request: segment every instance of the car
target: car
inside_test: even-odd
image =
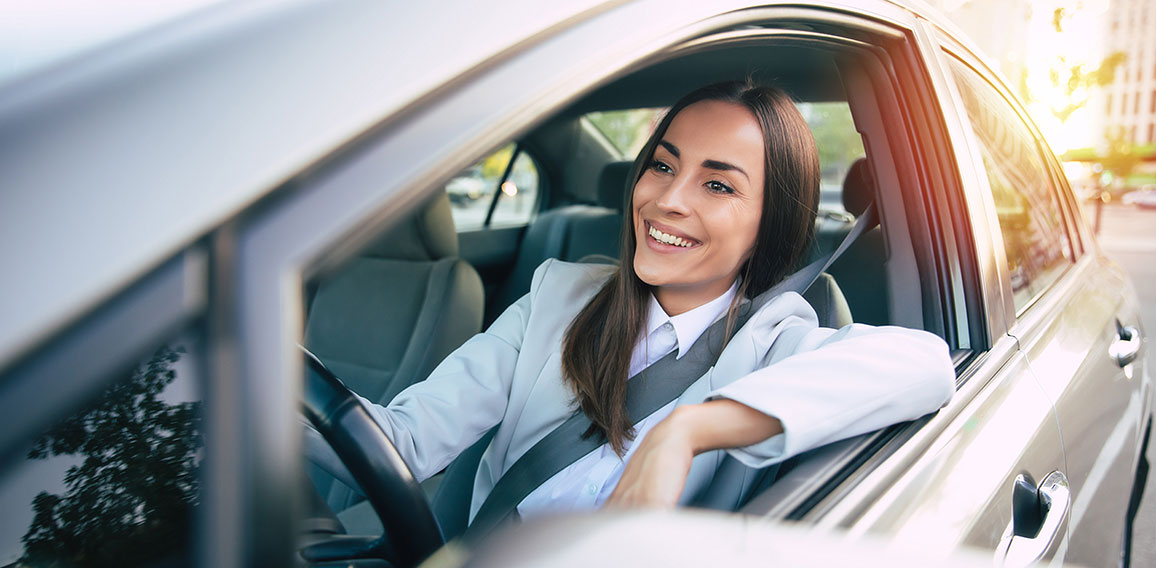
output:
[[[1134,205],[1140,208],[1156,208],[1156,185],[1150,184],[1144,186],[1137,190],[1123,195],[1122,202],[1126,205]]]
[[[881,218],[828,269],[826,294],[813,300],[829,325],[854,322],[927,329],[949,344],[957,376],[954,400],[932,415],[813,450],[783,465],[744,502],[714,505],[742,518],[794,523],[809,532],[869,535],[933,558],[974,547],[1002,566],[1054,561],[1096,566],[1128,563],[1132,520],[1145,487],[1152,391],[1136,294],[1124,271],[1102,255],[1055,157],[1010,90],[961,33],[933,12],[897,1],[529,2],[382,3],[290,0],[214,3],[0,84],[1,259],[9,268],[0,312],[0,504],[0,565],[288,565],[327,558],[353,564],[415,564],[427,556],[469,558],[471,542],[453,538],[466,528],[460,503],[474,476],[464,464],[419,487],[399,468],[365,477],[368,506],[309,461],[300,408],[358,413],[359,405],[318,406],[320,384],[348,387],[377,403],[387,401],[526,291],[533,268],[546,259],[615,263],[626,176],[639,139],[674,99],[702,84],[749,77],[780,86],[797,100],[819,143],[824,177],[814,256],[835,249],[871,202]],[[389,456],[372,424],[321,421],[338,453],[372,469]],[[398,482],[397,500],[382,499],[377,482]],[[536,544],[527,537],[502,546],[511,555]],[[390,529],[386,541],[369,531],[375,522]],[[340,381],[317,384],[322,368]]]

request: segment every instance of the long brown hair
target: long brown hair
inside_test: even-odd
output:
[[[689,105],[708,100],[738,104],[748,109],[757,120],[763,133],[765,178],[762,213],[752,255],[740,272],[742,284],[727,317],[731,322],[743,297],[752,298],[784,278],[799,262],[810,245],[819,193],[819,154],[809,127],[787,94],[777,88],[757,85],[748,80],[708,85],[686,95],[669,109],[634,162],[626,190],[619,268],[574,319],[564,337],[562,357],[563,380],[574,390],[580,407],[592,423],[585,435],[603,435],[618,455],[624,455],[625,441],[633,437],[633,427],[626,412],[625,397],[631,354],[641,334],[647,314],[649,285],[640,280],[633,268],[636,239],[633,223],[633,191],[674,117]]]

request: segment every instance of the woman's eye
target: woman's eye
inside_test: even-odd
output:
[[[715,180],[711,180],[706,183],[706,187],[711,191],[716,193],[720,193],[729,194],[734,193],[734,189],[723,183]]]
[[[665,163],[659,160],[652,160],[649,167],[652,170],[662,173],[672,173],[672,168]]]

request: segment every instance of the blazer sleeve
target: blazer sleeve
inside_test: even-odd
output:
[[[939,409],[950,400],[955,390],[954,369],[947,345],[941,338],[925,331],[889,326],[883,328],[854,323],[839,330],[817,327],[812,311],[797,294],[785,299],[787,316],[763,322],[749,341],[770,341],[758,369],[712,392],[709,396],[731,399],[778,419],[782,424],[784,432],[757,444],[727,451],[739,461],[751,467],[765,467],[822,445],[916,418]]]
[[[439,472],[457,456],[503,419],[510,394],[511,386],[533,303],[544,274],[549,268],[549,261],[536,269],[530,292],[505,310],[487,330],[472,337],[440,363],[427,378],[403,390],[385,407],[363,400],[416,478],[421,481]]]

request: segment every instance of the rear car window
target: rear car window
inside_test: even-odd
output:
[[[447,183],[445,190],[449,195],[456,229],[460,231],[504,226],[525,225],[533,216],[540,189],[540,179],[537,166],[530,155],[513,144],[509,144],[483,158],[461,172]]]

